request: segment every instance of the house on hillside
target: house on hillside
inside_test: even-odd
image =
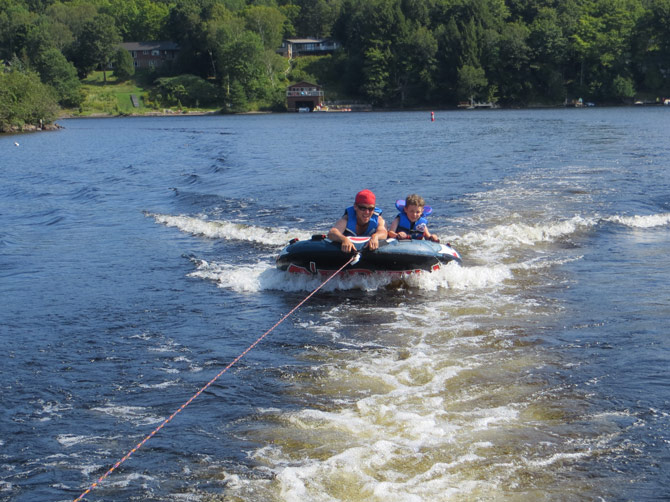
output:
[[[292,38],[283,40],[281,47],[277,51],[277,53],[290,59],[294,57],[305,56],[316,56],[330,54],[342,46],[340,43],[330,38]]]
[[[119,45],[131,53],[135,68],[152,68],[161,66],[167,62],[174,59],[179,51],[179,46],[175,42],[165,41],[151,41],[147,42],[126,42]]]
[[[321,87],[315,84],[303,81],[289,86],[287,90],[287,105],[288,111],[300,112],[300,109],[312,111],[321,107],[323,103],[323,96],[324,94]]]

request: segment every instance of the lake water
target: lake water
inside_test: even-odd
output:
[[[0,338],[4,355],[0,368],[0,501],[74,500],[319,284],[316,278],[290,276],[274,269],[274,258],[290,238],[326,232],[361,188],[373,189],[388,221],[395,216],[394,201],[416,191],[434,208],[429,228],[460,251],[464,263],[398,282],[386,277],[336,277],[87,495],[89,501],[463,501],[668,500],[670,496],[670,252],[670,108],[463,111],[429,112],[94,119],[63,120],[58,132],[0,137]]]

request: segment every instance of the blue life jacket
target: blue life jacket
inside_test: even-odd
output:
[[[425,217],[432,213],[432,208],[429,206],[425,206],[421,216],[416,222],[411,222],[404,210],[405,204],[405,200],[398,200],[396,203],[396,208],[400,211],[398,215],[399,222],[395,232],[403,232],[411,236],[412,239],[423,239],[424,232],[427,225],[427,218]]]
[[[427,219],[423,215],[415,222],[411,222],[407,216],[407,215],[404,211],[398,214],[399,222],[395,232],[404,232],[409,235],[410,235],[412,239],[423,239],[424,232],[427,225]]]
[[[353,206],[346,208],[345,213],[347,216],[347,225],[344,232],[344,235],[349,236],[372,236],[376,232],[378,225],[378,220],[379,216],[382,212],[382,210],[376,207],[370,219],[365,233],[360,235],[356,233],[357,220],[355,210]]]

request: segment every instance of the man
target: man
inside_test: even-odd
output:
[[[381,211],[375,207],[376,198],[373,192],[366,189],[361,191],[356,195],[354,205],[346,209],[344,214],[329,231],[328,238],[335,242],[341,242],[341,250],[345,253],[352,253],[356,251],[355,246],[348,236],[369,236],[368,248],[373,251],[379,247],[379,239],[384,239],[388,236],[384,220],[381,216]]]

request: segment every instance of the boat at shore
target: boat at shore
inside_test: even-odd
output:
[[[381,240],[378,249],[372,251],[367,248],[369,237],[350,237],[360,255],[360,259],[347,267],[345,271],[350,274],[368,274],[382,272],[397,274],[417,273],[424,271],[431,272],[452,261],[461,262],[460,254],[448,244],[441,244],[426,240],[401,240],[393,239]],[[302,240],[294,239],[281,251],[276,260],[276,265],[279,270],[295,273],[329,275],[336,271],[351,259],[351,254],[342,253],[339,242],[333,242],[324,235],[313,235],[310,240]]]

